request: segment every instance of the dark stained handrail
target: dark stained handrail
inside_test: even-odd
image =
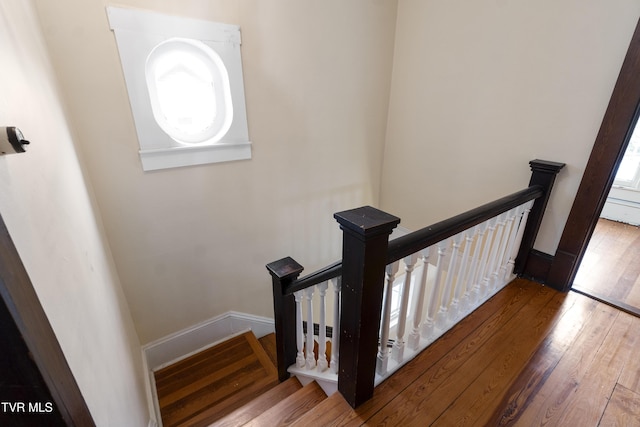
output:
[[[342,275],[342,261],[337,261],[330,265],[293,282],[283,290],[283,295],[289,295],[304,289],[324,282]]]
[[[282,381],[289,377],[288,367],[296,361],[296,333],[295,329],[296,307],[293,293],[339,276],[343,276],[340,306],[350,308],[341,312],[340,325],[340,372],[338,380],[338,390],[354,409],[373,395],[376,358],[382,301],[385,265],[399,260],[530,201],[534,199],[522,236],[522,241],[514,266],[514,274],[522,274],[527,269],[532,248],[557,174],[565,165],[561,163],[539,160],[529,162],[532,172],[531,179],[527,188],[445,220],[398,238],[388,241],[391,231],[401,222],[399,218],[369,206],[336,213],[334,217],[343,231],[343,259],[304,277],[299,278],[304,268],[289,256],[266,265],[272,279],[278,372],[278,377]]]
[[[421,250],[505,212],[511,209],[543,195],[545,191],[541,185],[534,185],[458,215],[436,223],[390,241],[387,256],[387,263],[389,264]],[[290,283],[283,291],[283,295],[290,295],[296,292],[340,276],[342,272],[342,262],[338,261]]]
[[[544,188],[540,185],[534,185],[458,215],[439,222],[406,235],[389,241],[387,265],[419,251],[497,216],[529,201],[541,197],[544,193]]]

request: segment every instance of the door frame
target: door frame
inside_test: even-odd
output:
[[[633,35],[589,159],[575,199],[546,279],[546,284],[562,291],[570,290],[604,205],[639,115],[640,95],[640,19]]]
[[[4,301],[28,349],[50,392],[58,411],[67,425],[72,426],[96,426],[53,330],[43,309],[31,281],[13,242],[3,219],[0,214],[0,296]]]

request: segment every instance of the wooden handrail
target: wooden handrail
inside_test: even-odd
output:
[[[328,266],[294,281],[286,286],[283,290],[283,295],[290,295],[296,292],[321,283],[337,277],[341,276],[342,272],[342,261],[338,261]]]
[[[534,200],[522,237],[522,242],[515,263],[516,275],[525,267],[542,219],[556,175],[565,164],[540,160],[530,161],[532,176],[527,188],[404,236],[388,241],[389,236],[401,219],[377,209],[367,206],[333,214],[343,231],[343,259],[302,278],[297,278],[304,268],[289,256],[266,265],[272,277],[279,378],[284,381],[289,375],[286,368],[295,362],[296,347],[294,322],[295,314],[294,293],[337,277],[342,276],[342,291],[340,306],[350,308],[343,311],[340,321],[340,374],[338,380],[338,389],[352,407],[356,407],[372,396],[374,384],[376,351],[380,321],[385,266],[417,252],[528,202]]]
[[[534,185],[458,215],[431,225],[397,238],[390,241],[387,253],[387,263],[389,264],[483,222],[528,201],[538,198],[544,194],[544,188],[540,185]],[[340,276],[342,272],[342,261],[338,261],[325,267],[287,284],[282,291],[284,295],[290,295],[296,292]]]
[[[390,264],[407,256],[417,252],[494,217],[522,204],[540,197],[544,194],[544,188],[540,185],[534,185],[458,215],[397,238],[390,241],[387,256],[387,264]]]

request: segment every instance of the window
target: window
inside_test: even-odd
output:
[[[153,50],[147,59],[145,70],[146,82],[154,117],[161,129],[176,141],[184,144],[199,143],[216,143],[228,132],[233,116],[233,110],[227,70],[219,55],[203,43],[194,40],[173,38],[161,43]]]
[[[640,190],[640,136],[638,133],[638,127],[636,126],[630,140],[621,163],[616,174],[614,182],[614,186],[620,187],[628,189]]]
[[[108,7],[107,11],[111,28],[115,34],[140,147],[140,156],[143,169],[150,170],[245,159],[251,159],[251,145],[248,134],[240,51],[240,31],[237,26],[165,15],[139,10]]]

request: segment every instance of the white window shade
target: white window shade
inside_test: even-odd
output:
[[[251,145],[248,134],[240,51],[240,30],[237,26],[165,15],[139,10],[107,7],[110,26],[114,31],[122,65],[139,142],[141,162],[144,170],[150,170],[245,159],[251,159]]]

